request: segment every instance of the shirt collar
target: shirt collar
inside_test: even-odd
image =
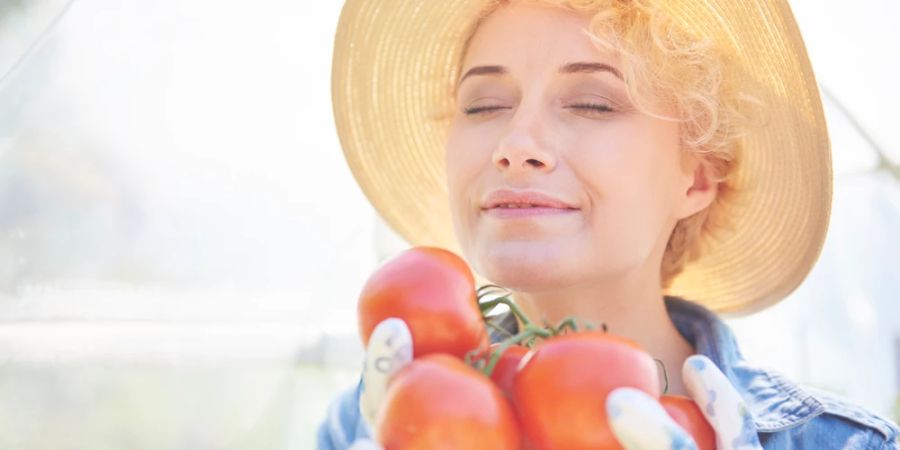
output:
[[[716,315],[701,305],[676,297],[665,297],[667,310],[675,326],[688,342],[693,345],[697,353],[707,356],[715,363],[741,394],[753,416],[758,432],[773,432],[783,430],[807,422],[824,411],[824,405],[790,381],[775,373],[749,365],[742,356],[730,328]]]

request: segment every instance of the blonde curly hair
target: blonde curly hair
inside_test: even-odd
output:
[[[590,18],[589,37],[600,50],[617,55],[630,99],[639,110],[650,115],[680,121],[683,150],[697,155],[706,168],[709,181],[718,184],[717,196],[710,206],[677,222],[669,238],[661,263],[661,285],[667,289],[688,263],[708,251],[719,231],[732,226],[728,212],[730,206],[739,200],[734,180],[742,149],[742,138],[750,127],[759,125],[761,104],[745,85],[738,85],[736,77],[729,77],[727,58],[710,39],[689,33],[668,17],[660,6],[664,0],[529,0],[539,3],[567,9]],[[485,9],[471,29],[472,35],[480,22],[498,8],[517,0],[493,0]],[[667,117],[654,112],[650,105],[661,103],[673,106],[678,117]]]

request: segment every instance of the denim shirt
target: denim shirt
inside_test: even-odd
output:
[[[667,310],[677,329],[698,353],[709,357],[722,371],[742,396],[753,416],[762,446],[766,449],[780,450],[793,449],[867,449],[900,450],[900,430],[890,421],[828,393],[800,386],[771,371],[752,366],[743,359],[730,328],[713,313],[702,306],[676,297],[665,297]],[[334,400],[318,433],[318,450],[344,450],[356,439],[370,435],[359,414],[359,385]],[[498,317],[495,323],[511,333],[516,333],[515,317],[507,313]],[[500,337],[492,332],[492,341]]]

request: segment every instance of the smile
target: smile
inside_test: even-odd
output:
[[[546,216],[559,216],[572,214],[580,210],[572,208],[560,208],[540,206],[517,205],[508,207],[503,205],[484,210],[484,214],[490,217],[501,219],[511,219],[532,218]]]

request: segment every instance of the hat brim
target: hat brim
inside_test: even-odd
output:
[[[832,191],[831,152],[818,88],[799,30],[786,0],[709,0],[698,6],[695,0],[668,0],[660,2],[675,21],[727,48],[730,63],[762,90],[768,123],[747,136],[733,186],[749,201],[736,204],[730,212],[734,228],[720,232],[715,246],[687,266],[665,293],[700,303],[721,314],[740,315],[760,310],[785,298],[805,279],[821,252],[829,222]],[[336,33],[332,79],[332,92],[335,122],[347,162],[366,196],[388,224],[412,245],[433,245],[460,252],[452,228],[444,167],[444,148],[451,117],[451,93],[466,39],[486,0],[431,1],[411,0],[347,0]]]

